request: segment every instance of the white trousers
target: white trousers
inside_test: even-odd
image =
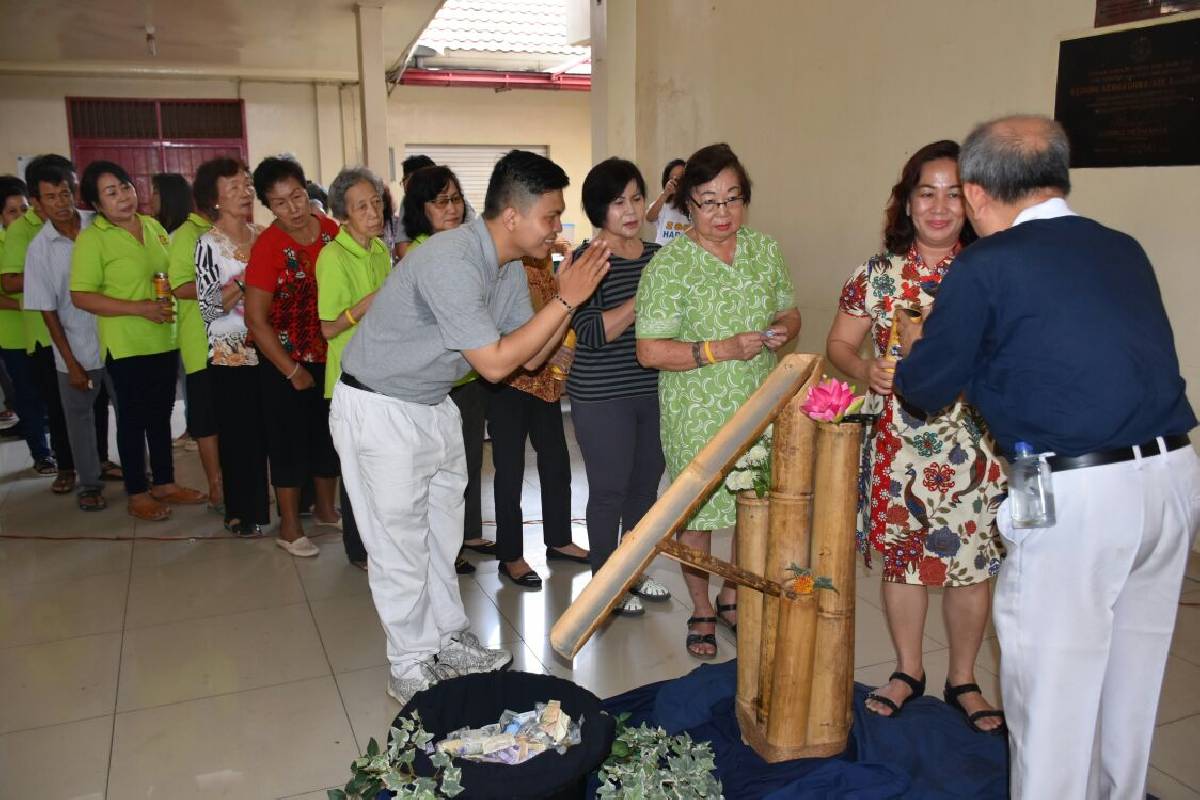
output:
[[[1013,529],[1007,501],[1000,507],[997,521],[1008,551],[996,584],[993,615],[1001,647],[1001,684],[1010,740],[1010,796],[1030,800],[1092,798],[1143,800],[1158,701],[1188,553],[1200,523],[1200,460],[1190,446],[1169,453],[1110,465],[1052,473],[1056,524],[1046,529]]]
[[[393,677],[402,678],[422,660],[437,653],[468,626],[454,565],[462,540],[467,471],[459,411],[448,398],[436,406],[410,403],[337,383],[330,413],[331,434],[341,460],[342,476],[368,556],[368,577],[373,599],[387,638],[387,652]]]

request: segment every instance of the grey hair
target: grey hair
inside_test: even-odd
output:
[[[1065,130],[1058,122],[1045,117],[1023,115],[999,118],[978,125],[962,143],[958,160],[960,181],[977,184],[990,196],[1003,203],[1011,203],[1021,200],[1039,189],[1054,188],[1066,194],[1070,192],[1070,146]]]
[[[371,171],[364,167],[349,167],[341,170],[330,185],[328,191],[329,210],[334,217],[345,221],[348,217],[345,199],[349,189],[361,182],[369,182],[382,198],[386,190],[382,181]]]

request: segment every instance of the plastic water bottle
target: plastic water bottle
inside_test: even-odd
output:
[[[1050,468],[1046,460],[1034,452],[1033,448],[1028,442],[1017,442],[1015,446],[1015,456],[1010,465],[1008,477],[1008,493],[1011,517],[1014,528],[1022,529],[1052,527],[1055,522]]]

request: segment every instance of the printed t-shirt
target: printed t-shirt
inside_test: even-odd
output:
[[[372,239],[367,250],[356,241],[344,226],[332,244],[321,251],[316,268],[319,291],[318,304],[320,320],[333,322],[349,308],[382,286],[390,270],[391,264],[390,254],[385,244],[378,238]],[[355,327],[349,327],[328,342],[324,389],[326,397],[332,397],[333,388],[341,374],[340,360],[342,351],[355,332]]]
[[[252,248],[246,272],[245,284],[273,294],[269,315],[269,319],[284,349],[294,361],[309,363],[325,363],[328,345],[321,334],[317,300],[316,262],[323,247],[334,240],[338,232],[338,224],[329,217],[315,215],[321,226],[314,243],[302,245],[275,224],[267,227]]]
[[[23,216],[14,221],[6,231],[5,244],[0,262],[0,274],[24,274],[25,258],[29,245],[45,223],[31,206]],[[22,310],[23,346],[27,353],[32,353],[37,345],[50,346],[51,342],[48,330],[40,311]],[[23,297],[19,293],[11,295],[20,301]]]
[[[71,291],[99,293],[112,298],[133,301],[155,299],[154,274],[167,271],[169,238],[165,230],[153,217],[137,214],[142,226],[143,243],[139,243],[129,232],[98,215],[92,225],[77,236],[72,258]],[[156,323],[137,315],[97,316],[102,353],[115,359],[163,353],[177,349],[174,323]]]
[[[168,249],[169,262],[167,272],[172,291],[196,279],[196,252],[198,240],[202,234],[212,228],[212,223],[204,217],[194,212],[189,214],[183,223],[171,235],[171,243]],[[196,299],[178,299],[178,337],[180,352],[186,374],[191,374],[206,367],[209,347],[204,324],[200,316]]]

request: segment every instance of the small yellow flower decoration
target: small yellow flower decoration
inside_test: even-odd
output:
[[[837,593],[838,591],[829,577],[813,575],[810,569],[801,567],[793,563],[786,568],[793,576],[784,582],[784,588],[797,594],[806,595],[811,594],[817,589],[827,589]]]

